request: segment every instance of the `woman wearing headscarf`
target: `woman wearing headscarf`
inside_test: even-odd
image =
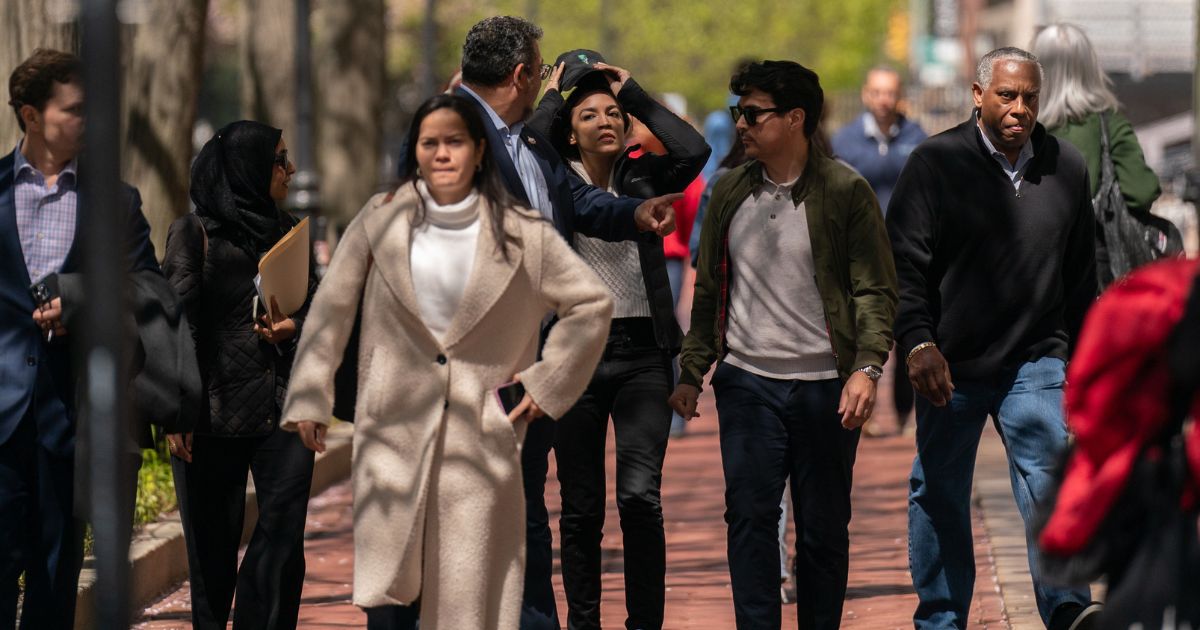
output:
[[[581,399],[557,422],[554,445],[562,503],[560,524],[562,568],[570,628],[600,629],[601,571],[601,539],[605,515],[606,443],[610,417],[616,444],[616,498],[623,538],[627,628],[661,629],[664,620],[666,552],[661,495],[662,471],[673,417],[667,401],[673,387],[672,361],[682,343],[661,238],[611,243],[576,234],[575,246],[581,257],[599,273],[614,300],[613,318],[603,357]],[[560,55],[546,93],[529,125],[546,133],[571,169],[571,176],[620,196],[651,197],[684,191],[697,177],[711,152],[700,133],[646,93],[626,70],[608,64],[593,50],[575,50]],[[627,145],[632,115],[648,132],[641,136],[656,143]]]
[[[1045,68],[1038,119],[1051,134],[1072,144],[1082,153],[1087,164],[1091,196],[1096,197],[1101,185],[1103,144],[1102,134],[1106,135],[1116,180],[1126,204],[1131,212],[1147,214],[1161,192],[1158,176],[1146,163],[1144,155],[1130,122],[1119,110],[1120,105],[1111,88],[1111,82],[1100,66],[1096,52],[1084,31],[1072,23],[1056,23],[1042,29],[1034,39],[1032,50]],[[1120,245],[1106,243],[1104,226],[1097,226],[1097,267],[1101,290],[1111,283],[1116,275],[1110,265],[1108,248]]]
[[[195,343],[207,408],[193,434],[168,436],[189,561],[193,626],[198,629],[225,629],[236,590],[235,629],[295,629],[305,569],[303,535],[314,457],[295,434],[279,429],[279,420],[298,338],[308,304],[292,315],[279,313],[275,305],[260,305],[255,282],[259,259],[298,221],[276,205],[286,198],[293,170],[281,131],[257,122],[243,121],[224,126],[203,148],[192,166],[190,195],[196,211],[175,221],[169,229],[163,269],[183,302]],[[239,570],[238,552],[242,536],[248,471],[253,477],[258,507],[258,521]],[[310,270],[309,300],[315,290],[315,279]]]
[[[582,393],[602,351],[612,305],[603,284],[538,212],[515,205],[498,174],[478,107],[466,96],[438,95],[418,107],[407,138],[404,181],[396,191],[370,199],[344,233],[313,303],[285,407],[283,427],[299,432],[309,447],[321,451],[334,400],[333,376],[344,358],[356,317],[361,321],[361,343],[351,357],[358,369],[352,468],[354,504],[354,603],[367,611],[367,628],[415,628],[418,616],[421,630],[515,630],[519,624],[524,577],[526,526],[520,450],[529,421],[543,413],[560,417]],[[559,317],[538,353],[541,324],[549,311]],[[516,380],[525,392],[501,403]]]

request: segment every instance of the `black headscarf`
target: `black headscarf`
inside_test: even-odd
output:
[[[190,196],[208,232],[218,231],[222,236],[255,258],[275,244],[292,223],[277,207],[270,195],[276,148],[282,135],[281,130],[253,121],[238,121],[230,124],[221,129],[206,143],[192,165]]]

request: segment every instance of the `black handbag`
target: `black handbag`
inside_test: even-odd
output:
[[[1100,120],[1102,155],[1101,160],[1101,175],[1099,189],[1093,200],[1095,216],[1102,229],[1109,264],[1097,270],[1101,290],[1118,278],[1143,265],[1165,257],[1181,255],[1184,250],[1182,236],[1177,227],[1167,219],[1148,213],[1132,212],[1125,201],[1115,174],[1115,167],[1112,159],[1108,126],[1108,113],[1101,113]]]

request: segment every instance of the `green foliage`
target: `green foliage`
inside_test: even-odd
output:
[[[742,0],[736,3],[720,0],[576,0],[568,3],[543,0],[490,0],[439,12],[439,77],[448,76],[458,64],[462,41],[471,25],[485,16],[502,14],[523,15],[536,10],[535,20],[545,31],[541,52],[548,63],[567,49],[588,48],[600,51],[614,64],[626,67],[650,92],[678,92],[687,97],[694,117],[723,105],[732,68],[742,58],[795,60],[817,71],[827,92],[857,88],[866,69],[881,60],[890,14],[907,6],[903,0]]]
[[[176,499],[169,455],[166,450],[164,441],[159,440],[153,449],[143,449],[143,462],[138,474],[138,484],[134,518],[135,527],[156,520],[161,513],[175,509]]]

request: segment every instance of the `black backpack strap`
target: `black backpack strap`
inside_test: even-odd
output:
[[[1200,342],[1200,272],[1194,280],[1188,297],[1183,316],[1171,333],[1167,346],[1167,357],[1171,382],[1170,386],[1172,413],[1172,420],[1170,434],[1178,433],[1187,417],[1191,403],[1200,388]]]

